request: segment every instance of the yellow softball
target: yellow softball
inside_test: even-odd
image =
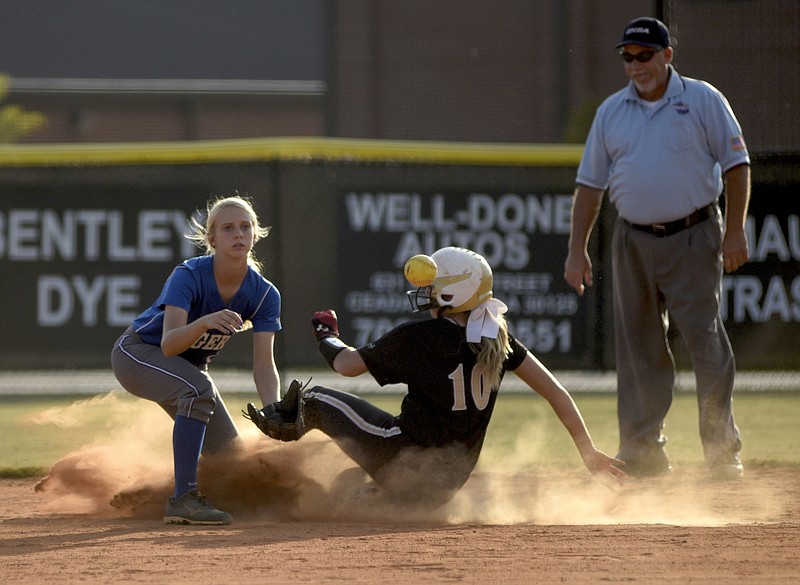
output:
[[[419,287],[423,287],[431,285],[436,277],[437,273],[437,266],[435,261],[430,256],[423,254],[417,254],[406,261],[404,268],[404,274],[407,280],[413,285]]]

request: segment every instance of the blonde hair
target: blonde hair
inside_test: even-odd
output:
[[[204,249],[206,255],[214,254],[214,248],[211,243],[211,235],[215,227],[216,220],[221,210],[230,207],[237,207],[243,210],[249,215],[254,231],[254,243],[268,236],[271,227],[261,227],[253,206],[249,200],[238,195],[220,198],[209,201],[205,214],[206,216],[205,222],[201,223],[193,217],[190,219],[192,233],[186,235],[187,239],[193,242],[199,247]],[[254,250],[251,249],[248,256],[248,265],[261,274],[262,266],[255,256]]]
[[[498,318],[499,326],[498,336],[494,338],[483,337],[479,343],[470,343],[469,345],[473,352],[477,354],[476,366],[483,374],[484,380],[493,391],[497,391],[500,386],[502,366],[511,351],[508,333],[508,325],[505,316],[501,314]]]

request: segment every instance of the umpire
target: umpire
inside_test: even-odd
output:
[[[700,431],[705,457],[714,478],[731,479],[742,477],[741,442],[731,406],[736,362],[719,310],[722,273],[735,271],[748,260],[748,244],[744,228],[750,194],[750,160],[739,123],[725,97],[708,83],[680,75],[672,65],[674,51],[666,25],[653,18],[637,18],[627,25],[618,48],[629,84],[605,100],[597,110],[577,174],[565,279],[580,295],[592,282],[592,265],[586,248],[606,190],[618,213],[612,241],[612,261],[620,449],[618,457],[626,462],[624,470],[633,477],[661,475],[671,470],[662,430],[672,401],[676,365],[666,337],[670,322],[676,326],[689,353],[696,378]],[[722,219],[717,201],[725,190],[725,215]]]

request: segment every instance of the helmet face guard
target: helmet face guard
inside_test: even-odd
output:
[[[438,307],[438,305],[432,295],[433,290],[433,286],[427,286],[408,291],[406,293],[414,313],[431,310]]]

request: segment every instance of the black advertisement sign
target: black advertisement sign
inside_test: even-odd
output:
[[[403,321],[425,317],[412,314],[402,269],[407,258],[451,245],[469,248],[485,256],[494,271],[494,296],[507,303],[510,330],[551,369],[614,369],[609,244],[615,211],[606,200],[590,242],[595,284],[580,298],[562,279],[569,235],[574,171],[573,166],[412,164],[342,160],[197,164],[0,167],[0,325],[7,341],[0,353],[0,368],[108,367],[111,344],[137,314],[153,301],[173,267],[185,258],[203,253],[185,238],[189,217],[214,197],[237,192],[253,199],[261,222],[274,228],[270,237],[257,245],[257,254],[265,267],[265,275],[281,290],[283,326],[275,350],[280,367],[319,366],[320,360],[308,323],[313,310],[336,308],[346,342],[358,346],[373,341]],[[721,310],[740,369],[798,369],[800,358],[800,218],[797,203],[800,167],[794,158],[779,157],[754,163],[753,191],[746,225],[751,261],[721,281]],[[235,336],[214,366],[252,367],[252,350],[249,336]],[[690,367],[678,348],[679,367]]]
[[[767,188],[755,183],[746,228],[751,260],[734,273],[723,276],[721,296],[721,312],[735,352],[739,368],[759,368],[794,369],[800,366],[800,351],[797,346],[800,341],[800,217],[796,200],[798,193],[796,185],[781,186],[771,185]]]
[[[0,317],[0,327],[7,332],[14,331],[15,348],[7,348],[3,355],[21,366],[33,366],[45,356],[36,356],[39,348],[50,356],[73,355],[79,363],[82,349],[88,361],[96,361],[96,354],[102,349],[110,350],[111,344],[139,312],[154,299],[173,267],[185,258],[203,253],[184,237],[189,227],[188,218],[197,208],[198,198],[155,189],[147,194],[129,191],[119,185],[97,186],[61,186],[57,197],[24,197],[5,197],[10,203],[0,207],[0,261],[3,267],[2,291],[6,309]]]
[[[512,333],[538,355],[552,362],[590,363],[593,337],[586,334],[590,305],[563,282],[563,262],[570,230],[571,193],[406,192],[399,189],[390,192],[347,191],[340,194],[338,225],[339,249],[343,251],[338,273],[339,315],[352,343],[357,346],[376,339],[396,325],[413,317],[405,292],[413,287],[405,280],[402,271],[405,260],[418,253],[430,254],[442,247],[455,246],[468,248],[484,256],[492,267],[494,276],[494,296],[509,305],[508,319]]]

